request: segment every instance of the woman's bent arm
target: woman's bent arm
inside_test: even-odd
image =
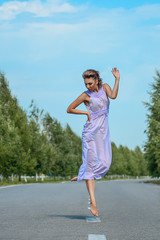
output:
[[[78,114],[83,114],[87,115],[88,112],[87,111],[83,111],[76,109],[74,109],[86,100],[86,94],[84,93],[82,93],[75,101],[71,103],[67,109],[67,113]]]

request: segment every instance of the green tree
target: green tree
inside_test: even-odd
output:
[[[61,125],[55,118],[51,117],[49,113],[46,113],[43,118],[43,122],[44,132],[46,135],[50,144],[51,144],[52,148],[52,152],[54,152],[54,161],[52,157],[52,163],[55,162],[53,163],[51,168],[52,170],[52,174],[55,175],[64,175],[65,171],[64,161],[65,157],[63,154],[62,149],[63,149],[64,131]]]
[[[147,135],[147,140],[144,146],[145,155],[145,159],[148,161],[148,165],[150,172],[152,176],[160,176],[160,72],[156,70],[156,77],[154,77],[154,81],[151,85],[151,91],[149,92],[148,93],[150,97],[150,101],[148,102],[144,102],[145,105],[149,113],[147,113],[147,129],[144,131]]]
[[[53,167],[54,169],[56,152],[54,147],[50,142],[50,140],[47,133],[44,128],[43,123],[43,110],[41,110],[37,107],[35,105],[33,101],[32,102],[30,106],[29,118],[30,134],[31,140],[30,153],[32,161],[34,160],[36,164],[35,163],[34,168],[32,172],[40,174],[41,173],[48,174],[52,171]]]
[[[68,175],[72,177],[73,176],[78,174],[79,168],[82,163],[82,142],[81,138],[74,133],[69,125],[67,124],[65,129],[64,130],[63,154],[66,154],[66,162],[65,164],[66,168],[69,167],[68,172],[66,175],[68,176]]]
[[[135,157],[137,161],[138,169],[138,174],[136,175],[141,176],[145,176],[149,175],[148,167],[147,165],[147,161],[144,156],[144,154],[139,147],[138,145],[134,150]]]
[[[16,97],[13,97],[9,88],[9,85],[4,75],[5,74],[0,73],[0,111],[1,115],[0,120],[0,144],[1,148],[0,153],[0,170],[3,175],[7,177],[13,173],[14,174],[19,175],[19,180],[21,180],[21,174],[25,174],[28,169],[29,165],[30,157],[30,135],[28,122],[27,115],[19,105]]]

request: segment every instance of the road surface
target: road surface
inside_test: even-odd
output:
[[[86,217],[91,217],[92,215],[88,209],[88,193],[86,189],[85,182],[72,182],[41,184],[32,184],[16,186],[12,187],[0,188],[0,240],[89,240],[100,240],[104,239],[111,240],[160,240],[160,185],[142,183],[142,180],[120,180],[118,181],[100,181],[96,182],[96,196],[99,213],[100,222],[87,222]]]

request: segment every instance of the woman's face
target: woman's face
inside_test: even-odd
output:
[[[99,80],[94,80],[93,77],[89,77],[91,78],[85,78],[84,81],[86,87],[89,91],[93,91],[96,87],[97,89],[98,81]]]

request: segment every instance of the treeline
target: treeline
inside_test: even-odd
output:
[[[72,177],[76,175],[82,162],[82,145],[81,138],[72,131],[71,127],[67,124],[65,128],[63,128],[58,120],[36,107],[32,100],[28,113],[19,106],[17,98],[11,94],[8,83],[3,73],[0,73],[0,175],[6,178],[10,176],[19,176],[19,180],[21,180],[21,175],[35,176],[37,174],[41,174],[57,176]],[[138,146],[134,150],[130,150],[126,147],[120,145],[118,149],[114,143],[112,144],[112,149],[113,155],[112,164],[108,174],[122,174],[135,176],[148,175],[147,163],[142,152]]]
[[[81,138],[73,132],[68,124],[67,124],[64,130],[61,125],[57,120],[46,113],[35,106],[33,101],[32,101],[28,112],[24,111],[19,105],[16,97],[12,96],[7,80],[5,78],[4,74],[0,73],[0,175],[7,178],[9,176],[14,175],[19,176],[19,180],[21,180],[21,175],[25,175],[33,176],[42,173],[46,175],[53,174],[53,175],[70,176],[74,176],[77,172],[81,163]]]
[[[150,171],[150,174],[155,177],[160,177],[160,73],[157,69],[156,71],[156,75],[153,82],[150,86],[151,86],[151,91],[148,92],[149,96],[150,97],[148,102],[144,102],[145,105],[148,111],[147,114],[147,128],[145,131],[147,135],[147,140],[144,146],[145,158],[148,164],[148,167]]]
[[[118,149],[114,143],[112,143],[112,163],[109,172],[109,174],[113,175],[115,174],[122,175],[141,176],[145,176],[149,175],[149,172],[147,166],[147,162],[142,151],[141,150],[138,146],[133,150],[128,149],[128,147],[120,145]]]

